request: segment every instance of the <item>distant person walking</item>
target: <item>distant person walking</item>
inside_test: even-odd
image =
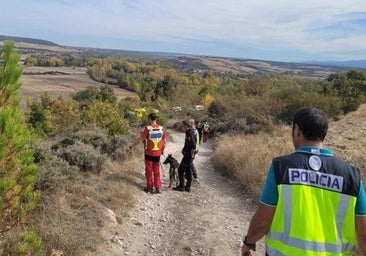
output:
[[[167,137],[165,129],[157,123],[157,117],[154,113],[150,113],[148,117],[150,121],[150,125],[146,126],[142,132],[140,136],[129,148],[131,150],[138,144],[143,141],[145,145],[145,166],[146,188],[146,193],[152,193],[154,192],[153,188],[155,187],[155,193],[161,193],[161,188],[162,186],[160,174],[160,158],[164,151],[166,143],[166,137]]]
[[[183,157],[181,161],[180,165],[178,169],[179,180],[179,184],[177,187],[173,188],[173,190],[190,192],[191,190],[192,176],[192,162],[195,156],[196,144],[195,145],[196,138],[195,134],[189,122],[185,120],[182,123],[182,128],[185,133],[185,139],[184,146],[182,150]],[[185,183],[185,179],[186,177],[187,181]]]
[[[259,206],[251,221],[247,234],[244,239],[242,249],[242,255],[252,255],[250,250],[255,250],[255,243],[265,235],[266,255],[270,256],[279,255],[289,255],[293,256],[302,255],[320,256],[341,255],[351,255],[357,240],[362,255],[366,255],[366,196],[359,169],[336,158],[331,150],[323,147],[323,141],[327,133],[328,121],[324,112],[315,108],[300,108],[295,115],[292,124],[292,140],[296,151],[289,155],[281,156],[273,159],[260,200]]]
[[[197,121],[196,120],[195,125],[199,135],[199,142],[201,145],[203,133],[203,124],[201,122]]]
[[[208,122],[206,120],[203,125],[203,136],[202,141],[205,142],[208,140],[209,130],[210,132],[210,126]]]

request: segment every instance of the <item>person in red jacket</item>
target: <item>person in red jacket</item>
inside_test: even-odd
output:
[[[142,132],[141,135],[129,148],[131,150],[138,144],[144,140],[145,146],[145,166],[146,188],[146,193],[153,193],[155,188],[155,193],[161,193],[161,188],[162,186],[160,174],[160,156],[163,154],[166,142],[166,137],[167,137],[165,129],[157,123],[157,117],[155,113],[151,113],[148,117],[150,121],[150,125],[146,126]]]

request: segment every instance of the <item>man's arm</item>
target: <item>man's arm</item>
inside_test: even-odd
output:
[[[147,128],[145,127],[139,138],[137,138],[135,142],[129,146],[129,149],[132,150],[135,146],[139,144],[147,138],[148,134]]]
[[[264,236],[267,232],[268,231],[272,221],[276,208],[276,207],[266,205],[262,203],[260,203],[258,208],[251,220],[247,235],[247,240],[245,241],[249,244],[254,244]],[[250,248],[244,244],[243,243],[242,251],[242,255],[248,255],[247,253],[249,252]]]
[[[360,249],[361,255],[366,255],[366,216],[357,216],[355,217],[356,225],[356,229],[358,245],[359,249]]]
[[[190,143],[190,154],[192,159],[194,159],[195,155],[196,147],[196,137],[194,132],[191,128],[190,133],[190,141],[189,139]]]

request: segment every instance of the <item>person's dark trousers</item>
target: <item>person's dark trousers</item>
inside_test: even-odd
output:
[[[179,187],[184,188],[182,187],[189,188],[191,187],[192,179],[192,159],[190,155],[186,156],[184,156],[182,160],[178,169],[179,183]],[[185,184],[185,178],[187,178],[187,182]]]

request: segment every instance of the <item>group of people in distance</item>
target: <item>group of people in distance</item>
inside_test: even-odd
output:
[[[324,112],[316,108],[307,107],[300,109],[295,113],[292,124],[292,140],[295,150],[292,154],[275,157],[271,163],[259,202],[258,208],[253,216],[246,234],[243,239],[241,251],[242,256],[252,255],[256,248],[256,242],[265,236],[266,256],[289,255],[309,255],[313,256],[346,255],[352,255],[357,242],[361,255],[366,256],[366,194],[359,169],[335,157],[330,149],[324,147],[323,142],[328,130],[328,119]],[[152,192],[154,185],[157,193],[161,193],[161,184],[159,168],[160,164],[160,156],[164,151],[166,140],[166,131],[156,123],[156,118],[155,114],[149,114],[151,124],[146,127],[137,141],[130,146],[130,150],[140,142],[146,139],[145,159],[147,192]],[[198,150],[200,139],[204,140],[203,126],[197,123],[197,129],[193,120],[184,120],[181,127],[185,133],[185,142],[182,151],[183,157],[178,171],[179,175],[179,185],[173,190],[190,192],[194,167],[193,161]]]
[[[160,158],[164,153],[167,136],[166,130],[162,126],[157,123],[157,117],[155,113],[148,114],[150,124],[143,129],[139,138],[134,143],[129,146],[129,152],[137,145],[143,141],[145,144],[145,150],[144,154],[145,166],[146,188],[145,191],[148,193],[161,193],[162,184],[160,174]],[[191,192],[192,178],[198,179],[197,170],[192,162],[199,150],[199,144],[200,146],[202,136],[205,143],[208,137],[209,127],[207,120],[201,125],[198,121],[198,128],[194,120],[192,119],[182,121],[182,129],[185,133],[185,142],[182,151],[183,157],[178,169],[179,185],[172,190],[183,191]]]

